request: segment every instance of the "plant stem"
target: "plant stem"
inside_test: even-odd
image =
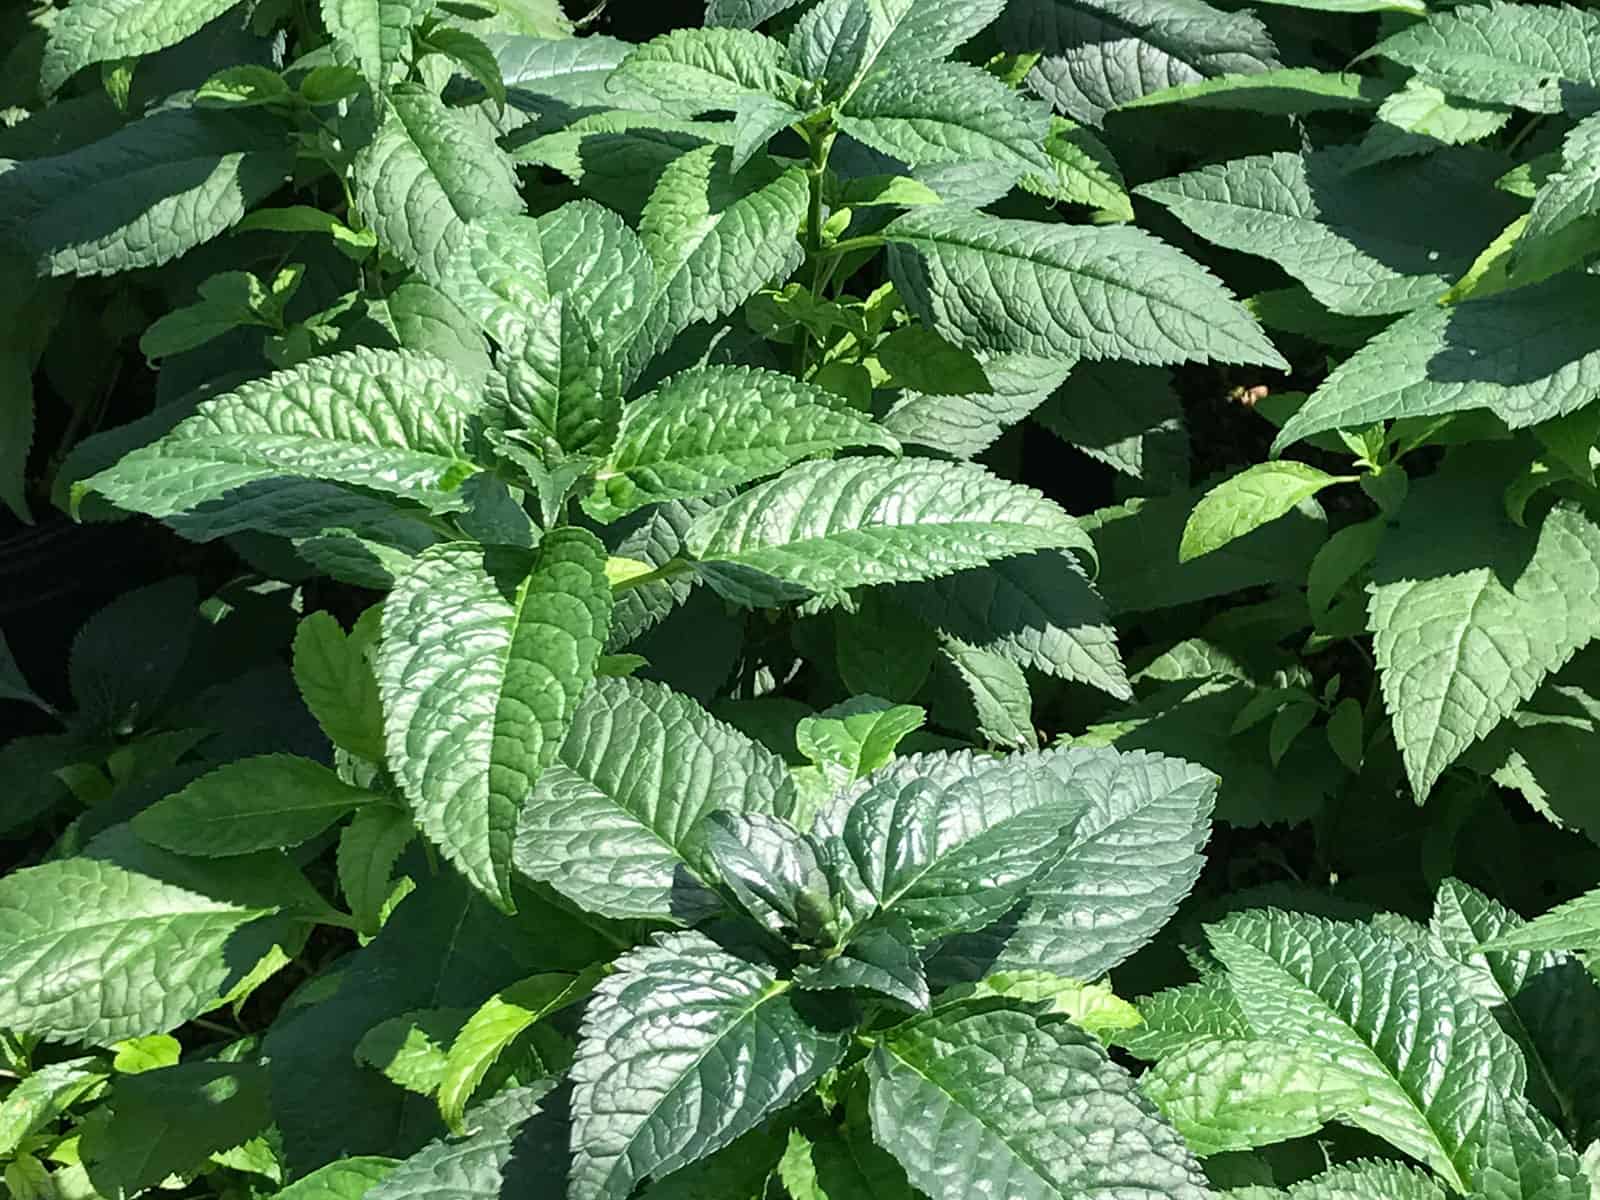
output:
[[[809,200],[806,233],[806,250],[813,267],[812,288],[813,296],[821,282],[823,267],[824,188],[828,158],[837,135],[831,125],[812,132],[809,137],[810,159],[807,171],[809,187]],[[809,364],[811,352],[811,334],[802,328],[797,345],[797,361],[796,374],[803,376]]]
[[[613,585],[613,593],[619,593],[671,579],[690,572],[693,565],[688,559],[674,558],[653,571],[623,580]]]

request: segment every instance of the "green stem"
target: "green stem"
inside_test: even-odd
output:
[[[857,251],[881,248],[887,244],[887,239],[879,235],[867,235],[838,242],[828,249],[828,255],[835,260],[841,257]]]
[[[613,585],[613,593],[619,593],[671,579],[691,572],[694,564],[688,559],[674,558],[653,571],[624,580]]]
[[[807,172],[809,188],[809,199],[805,246],[812,265],[812,290],[814,296],[821,281],[823,266],[824,187],[828,159],[837,134],[833,127],[829,126],[812,132],[809,138],[810,156]],[[797,375],[804,375],[809,364],[812,348],[811,335],[802,328],[797,345]]]

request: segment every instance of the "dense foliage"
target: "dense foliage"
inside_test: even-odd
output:
[[[565,13],[549,0],[65,0],[0,16],[0,500],[36,531],[17,534],[1,666],[0,831],[14,848],[0,884],[0,1164],[14,1200],[120,1200],[153,1190],[231,1199],[793,1200],[1587,1200],[1600,1193],[1600,737],[1600,279],[1600,15],[1567,5],[1275,0],[1261,13],[1185,0],[710,0],[703,15],[640,4]],[[64,648],[44,610],[110,594]]]

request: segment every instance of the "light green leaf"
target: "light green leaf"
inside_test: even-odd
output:
[[[1445,92],[1483,103],[1510,105],[1539,113],[1567,112],[1582,116],[1600,107],[1600,15],[1568,5],[1550,7],[1519,4],[1470,5],[1432,15],[1427,22],[1418,22],[1379,43],[1374,52],[1413,69],[1421,80]]]
[[[102,1060],[94,1057],[82,1057],[46,1064],[31,1072],[15,1084],[0,1103],[0,1155],[11,1157],[29,1136],[52,1122],[109,1077]]]
[[[1044,51],[1044,56],[1028,77],[1029,86],[1067,117],[1098,126],[1106,113],[1146,93],[1215,76],[1266,71],[1278,65],[1270,35],[1257,17],[1247,12],[1222,11],[1198,0],[1011,0],[999,31],[1005,47],[1024,52]]]
[[[1562,146],[1562,170],[1551,175],[1536,192],[1527,225],[1518,240],[1514,252],[1515,259],[1538,258],[1542,249],[1572,225],[1600,213],[1600,116],[1592,116],[1580,122],[1567,133]]]
[[[870,1129],[849,1121],[844,1124],[790,1131],[788,1144],[777,1173],[792,1200],[915,1200],[920,1194],[910,1186],[898,1162],[874,1142]]]
[[[1211,1040],[1230,1042],[1250,1039],[1254,1036],[1222,971],[1214,969],[1199,981],[1164,990],[1137,1002],[1143,1022],[1129,1031],[1117,1033],[1113,1041],[1141,1059],[1157,1061],[1181,1052],[1197,1042]]]
[[[559,1099],[553,1097],[551,1110],[541,1107],[550,1084],[542,1083],[503,1092],[475,1109],[467,1136],[436,1139],[392,1169],[362,1200],[492,1200],[526,1186],[530,1195],[558,1195],[566,1158],[565,1145],[566,1124]]]
[[[806,990],[851,990],[885,997],[913,1011],[928,1011],[931,997],[920,954],[907,937],[901,936],[903,931],[892,927],[867,931],[854,939],[844,952],[813,967],[804,967],[796,972],[796,986]]]
[[[1120,358],[1151,364],[1220,361],[1280,366],[1283,362],[1253,320],[1203,267],[1143,231],[1124,227],[1095,228],[1005,219],[943,206],[911,211],[887,227],[890,273],[908,307],[938,333],[970,349],[1091,358]]]
[[[727,28],[677,29],[631,50],[612,78],[640,87],[661,102],[684,110],[687,115],[719,109],[733,109],[744,94],[759,93],[786,102],[793,102],[803,81],[785,67],[786,57],[782,44],[753,31]]]
[[[424,0],[321,0],[322,21],[333,41],[334,54],[341,61],[357,68],[375,96],[385,93],[404,76],[413,56],[412,30],[426,14],[429,6]]]
[[[498,992],[470,1015],[448,1048],[437,1091],[441,1116],[452,1130],[462,1133],[465,1112],[472,1095],[501,1054],[522,1033],[546,1017],[584,998],[598,979],[599,971],[576,976],[552,973],[534,975]]]
[[[864,777],[885,766],[893,759],[896,747],[902,739],[922,726],[928,714],[915,705],[895,705],[870,696],[861,696],[800,720],[795,729],[795,741],[799,752],[842,784]]]
[[[1516,213],[1515,203],[1492,186],[1503,165],[1498,158],[1473,150],[1451,150],[1352,172],[1352,149],[1339,147],[1306,154],[1279,153],[1238,159],[1137,188],[1136,192],[1161,204],[1201,236],[1230,249],[1269,256],[1331,310],[1348,315],[1377,315],[1407,311],[1432,300],[1470,266],[1481,247]],[[1445,212],[1386,202],[1397,193],[1433,193],[1437,190],[1462,198]]]
[[[405,791],[422,830],[489,897],[507,909],[511,904],[511,856],[518,815],[542,773],[556,758],[580,697],[590,684],[606,636],[612,595],[604,574],[606,552],[590,534],[571,528],[548,533],[534,550],[452,544],[425,551],[398,582],[386,603],[376,669],[387,722],[388,762]]]
[[[1367,1092],[1357,1076],[1293,1048],[1268,1041],[1227,1040],[1202,1039],[1167,1057],[1139,1080],[1142,1092],[1157,1105],[1195,1153],[1202,1156],[1251,1149],[1314,1134],[1327,1122],[1360,1107],[1367,1101]]]
[[[241,962],[228,951],[242,929],[275,910],[208,896],[98,859],[74,857],[10,873],[0,884],[0,1019],[6,1028],[67,1042],[101,1043],[172,1029],[212,1007],[255,961]]]
[[[1186,524],[1179,552],[1179,562],[1186,562],[1215,550],[1261,526],[1286,515],[1329,485],[1353,481],[1355,476],[1335,476],[1299,462],[1280,460],[1252,466],[1209,490],[1195,506]]]
[[[376,641],[379,610],[369,610],[348,636],[333,615],[325,611],[312,612],[299,623],[293,645],[293,673],[303,701],[334,745],[379,764],[384,758],[381,703],[369,655]]]
[[[792,66],[801,74],[820,85],[822,102],[832,102],[847,95],[859,80],[871,49],[873,17],[871,6],[864,0],[825,0],[797,20],[788,43],[788,56]]]
[[[1399,939],[1365,926],[1270,909],[1239,913],[1208,929],[1213,951],[1228,970],[1230,983],[1255,1033],[1264,1039],[1290,1046],[1357,1077],[1369,1096],[1347,1119],[1432,1167],[1449,1185],[1465,1192],[1473,1158],[1498,1097],[1521,1092],[1527,1075],[1519,1050],[1490,1014],[1465,992],[1449,965]],[[1427,995],[1426,1005],[1406,1002],[1412,995]]]
[[[1429,1176],[1405,1164],[1383,1160],[1363,1160],[1340,1164],[1313,1178],[1293,1185],[1284,1195],[1290,1200],[1447,1200],[1444,1191]]]
[[[839,128],[859,141],[912,167],[946,163],[993,162],[1049,174],[1053,166],[1041,147],[1049,130],[1048,109],[1005,85],[984,70],[966,64],[932,61],[924,63],[902,62],[870,74],[842,108],[837,119]]]
[[[361,1200],[399,1164],[399,1160],[376,1156],[353,1156],[330,1163],[297,1180],[276,1194],[275,1200]]]
[[[1108,1060],[1096,1039],[1061,1018],[1042,1018],[990,1004],[975,1007],[959,1006],[899,1027],[880,1040],[868,1061],[873,1132],[877,1142],[900,1160],[913,1184],[935,1200],[964,1200],[982,1194],[1072,1200],[1134,1188],[1152,1200],[1203,1200],[1211,1194],[1199,1167],[1176,1132],[1157,1117],[1128,1074]]]
[[[362,1037],[355,1050],[355,1062],[380,1071],[392,1082],[409,1091],[425,1096],[432,1095],[445,1075],[447,1050],[469,1016],[468,1011],[460,1008],[436,1008],[405,1013],[378,1023]]]
[[[735,110],[733,152],[731,169],[736,173],[743,169],[753,157],[765,150],[769,141],[781,131],[800,122],[805,115],[787,104],[763,95],[751,94],[740,98]]]
[[[468,421],[477,403],[471,391],[443,361],[406,352],[360,349],[312,360],[205,402],[163,438],[122,458],[116,465],[74,486],[75,495],[94,490],[126,509],[163,517],[187,511],[251,484],[287,476],[349,483],[439,507],[450,507],[454,488],[474,470],[463,454]]]
[[[751,29],[772,17],[795,5],[800,0],[707,0],[705,7],[705,25],[710,26],[721,26]]]
[[[446,277],[452,259],[462,251],[468,222],[499,212],[521,212],[523,204],[516,175],[507,157],[480,127],[450,109],[436,96],[417,84],[401,84],[392,89],[382,126],[354,158],[355,205],[384,248],[420,271],[424,278],[437,284]]]
[[[1433,153],[1440,145],[1460,145],[1484,139],[1504,127],[1511,115],[1507,109],[1482,107],[1450,97],[1413,77],[1403,88],[1387,97],[1379,108],[1378,122],[1369,132],[1347,168],[1354,170],[1393,158]]]
[[[1054,170],[1045,176],[1025,176],[1022,182],[1026,189],[1054,199],[1083,205],[1096,209],[1092,219],[1097,223],[1133,221],[1134,213],[1121,170],[1107,147],[1089,130],[1063,118],[1052,118],[1044,148]]]
[[[769,968],[735,957],[699,933],[656,934],[652,944],[628,953],[596,989],[585,1016],[578,1054],[573,1066],[572,1200],[623,1200],[647,1177],[661,1178],[716,1151],[801,1096],[844,1056],[844,1039],[808,1025],[787,997],[788,986]],[[662,1027],[674,1030],[671,1039],[658,1036]]]
[[[1508,953],[1565,950],[1593,951],[1600,948],[1600,887],[1577,898],[1557,906],[1519,927],[1502,932],[1481,945],[1482,950]]]
[[[1340,364],[1284,426],[1274,443],[1274,451],[1331,429],[1363,427],[1384,419],[1435,416],[1486,408],[1514,429],[1536,424],[1582,409],[1600,393],[1600,330],[1581,316],[1600,299],[1600,281],[1572,272],[1526,289],[1448,307],[1427,304],[1389,327]]]
[[[156,1034],[117,1042],[110,1047],[114,1052],[112,1066],[115,1071],[127,1074],[134,1074],[176,1065],[182,1056],[182,1045],[177,1039],[165,1034]]]
[[[1575,508],[1560,505],[1546,516],[1528,559],[1508,589],[1492,566],[1419,577],[1402,561],[1388,571],[1372,591],[1368,615],[1384,697],[1417,802],[1422,803],[1445,768],[1534,694],[1540,683],[1600,631],[1600,614],[1589,599],[1600,570],[1600,530]]]
[[[1108,983],[1089,983],[1043,971],[998,972],[976,983],[948,990],[941,997],[941,1006],[953,998],[1006,997],[1029,1004],[1046,1006],[1042,1011],[1065,1016],[1081,1028],[1102,1040],[1138,1027],[1143,1019],[1135,1006],[1117,996]]]
[[[615,444],[597,474],[595,490],[586,507],[596,515],[610,520],[647,504],[713,493],[779,472],[798,461],[853,446],[877,446],[896,452],[899,447],[894,438],[820,388],[775,372],[746,367],[708,366],[685,371],[626,407]]]
[[[981,363],[971,352],[955,347],[923,326],[907,325],[885,340],[879,346],[880,364],[898,376],[893,382],[907,385],[883,420],[884,426],[904,443],[926,446],[955,459],[970,460],[989,448],[1005,431],[1044,405],[1074,367],[1072,360],[1042,358],[1021,354],[986,355]]]
[[[39,71],[39,88],[47,96],[56,92],[76,72],[89,65],[146,55],[178,44],[233,7],[237,0],[77,0],[65,7],[51,24]]]
[[[971,706],[970,727],[964,720],[956,724],[958,728],[975,732],[978,738],[990,746],[1017,749],[1038,748],[1038,735],[1033,722],[1032,697],[1027,678],[1021,667],[1012,659],[946,635],[941,640],[940,650],[944,660],[954,672],[965,697]]]
[[[287,754],[272,754],[238,760],[212,771],[139,813],[131,824],[142,839],[170,851],[200,857],[230,857],[268,849],[293,848],[317,836],[339,819],[374,799],[372,792],[345,784],[332,770],[310,760]]]
[[[354,917],[359,934],[369,937],[377,934],[395,892],[394,868],[402,852],[416,835],[416,827],[409,813],[388,805],[370,805],[359,810],[340,836],[336,857],[339,886]]]
[[[1012,554],[1085,545],[1073,519],[1031,489],[1001,481],[979,467],[965,464],[859,458],[801,465],[695,520],[686,543],[697,559],[749,568],[816,592],[923,579],[971,567]]]
[[[656,284],[645,327],[632,358],[641,364],[696,321],[710,321],[728,314],[761,288],[786,278],[801,262],[802,252],[796,234],[805,218],[809,192],[804,169],[759,157],[735,173],[729,148],[707,145],[682,155],[666,166],[642,213],[638,232],[655,265]]]
[[[1289,67],[1244,74],[1228,74],[1177,85],[1140,95],[1118,106],[1125,110],[1185,103],[1202,108],[1295,114],[1324,111],[1365,110],[1380,104],[1393,87],[1376,78],[1349,73],[1332,73],[1309,68]],[[1396,7],[1412,0],[1395,0]],[[1385,0],[1370,0],[1377,6]]]
[[[21,162],[0,173],[0,251],[8,246],[42,275],[105,275],[168,262],[229,229],[255,204],[282,186],[292,166],[292,153],[277,121],[257,115],[176,108],[161,110],[68,153]]]
[[[881,63],[884,69],[894,69],[905,62],[924,63],[946,58],[996,20],[1004,7],[1004,0],[867,0],[873,16],[868,63]]]
[[[698,868],[690,853],[691,832],[705,814],[719,810],[784,815],[792,805],[793,787],[782,761],[731,727],[714,720],[693,701],[658,684],[629,679],[600,679],[579,705],[557,762],[542,775],[522,813],[515,846],[515,867],[530,878],[549,884],[586,909],[607,916],[691,920],[718,905],[699,883]]]

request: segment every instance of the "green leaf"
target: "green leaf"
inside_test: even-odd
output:
[[[454,488],[474,469],[463,453],[467,424],[477,404],[471,389],[442,361],[408,352],[361,349],[312,360],[207,401],[163,438],[122,458],[116,465],[74,486],[74,494],[95,491],[126,509],[163,517],[185,512],[251,484],[288,476],[348,483],[439,507],[450,507]]]
[[[423,0],[321,0],[320,9],[323,23],[332,39],[335,57],[341,62],[356,67],[375,96],[383,94],[404,77],[413,57],[412,31],[427,13],[430,6]]]
[[[229,229],[254,205],[282,186],[292,166],[292,154],[277,122],[254,114],[210,112],[197,109],[166,109],[121,127],[105,137],[67,153],[21,162],[0,174],[0,250],[8,246],[42,275],[104,275],[166,263]]]
[[[1525,563],[1508,588],[1491,565],[1429,576],[1396,559],[1397,569],[1382,570],[1367,613],[1384,697],[1416,799],[1421,804],[1446,768],[1533,695],[1540,683],[1600,631],[1600,614],[1588,600],[1593,577],[1600,571],[1600,530],[1575,508],[1560,505],[1546,516]]]
[[[1134,213],[1121,170],[1109,150],[1091,131],[1063,118],[1052,118],[1044,148],[1054,170],[1044,176],[1024,176],[1023,187],[1048,197],[1094,208],[1094,223],[1133,221]]]
[[[919,1195],[910,1185],[897,1161],[874,1142],[870,1130],[849,1122],[844,1125],[791,1131],[788,1144],[778,1169],[782,1183],[793,1200],[912,1200]]]
[[[880,364],[895,374],[896,381],[917,390],[903,391],[882,422],[901,442],[929,447],[948,457],[970,460],[988,448],[1008,429],[1046,403],[1074,367],[1071,360],[1053,360],[1020,354],[991,355],[983,361],[922,327],[911,324],[886,338],[879,346]]]
[[[1391,325],[1339,365],[1283,427],[1274,443],[1274,451],[1331,429],[1363,427],[1384,419],[1437,416],[1485,408],[1513,428],[1522,428],[1576,411],[1600,394],[1600,332],[1578,316],[1600,297],[1600,282],[1579,273],[1568,273],[1529,288],[1447,307],[1427,305]]]
[[[662,934],[618,960],[616,972],[598,986],[587,1011],[574,1067],[571,1200],[623,1200],[647,1177],[660,1178],[723,1147],[802,1095],[844,1056],[843,1038],[815,1029],[797,1012],[773,970],[733,956],[699,933]],[[674,1031],[669,1040],[654,1032],[667,1026]]]
[[[1085,982],[1042,971],[1018,971],[992,974],[972,985],[962,985],[946,991],[941,997],[941,1006],[957,997],[964,999],[1000,996],[1043,1007],[1042,1012],[1064,1015],[1081,1028],[1102,1040],[1141,1025],[1142,1018],[1135,1007],[1116,995],[1108,984]]]
[[[1283,1194],[1290,1200],[1447,1200],[1444,1191],[1428,1176],[1405,1164],[1383,1160],[1363,1160],[1340,1164],[1311,1179],[1296,1184]]]
[[[1031,693],[1025,673],[1012,659],[946,635],[941,640],[940,648],[943,659],[953,671],[971,708],[970,718],[956,723],[964,731],[971,728],[986,745],[1016,749],[1038,748],[1038,734],[1034,726]]]
[[[800,465],[698,518],[688,532],[687,547],[699,559],[749,568],[813,591],[831,591],[865,585],[922,579],[980,565],[992,559],[1035,550],[1082,546],[1084,542],[1072,518],[1031,489],[1000,481],[977,466],[921,460],[857,459]]]
[[[970,349],[1091,358],[1122,358],[1141,363],[1222,362],[1284,364],[1253,320],[1203,267],[1143,231],[1124,227],[1094,228],[1006,219],[941,206],[908,212],[887,228],[889,272],[908,307],[939,334]]]
[[[515,846],[516,869],[531,878],[549,884],[586,909],[609,917],[674,918],[694,919],[715,903],[700,884],[690,850],[691,832],[704,814],[718,810],[784,815],[792,805],[793,787],[782,761],[732,728],[714,720],[693,701],[658,684],[630,679],[601,679],[579,705],[557,762],[542,775],[522,813]]]
[[[1144,94],[1214,76],[1265,71],[1278,65],[1272,41],[1261,21],[1247,12],[1223,12],[1199,0],[1012,0],[999,31],[1007,48],[1045,53],[1029,77],[1029,85],[1060,112],[1076,120],[1097,126],[1106,113]]]
[[[1054,756],[1018,755],[996,760],[965,752],[945,755],[916,755],[897,759],[861,784],[837,796],[818,816],[815,831],[850,927],[904,925],[923,945],[962,930],[978,929],[1001,917],[1028,889],[1035,877],[1058,859],[1086,809],[1086,797],[1049,769]]]
[[[782,44],[753,31],[725,28],[677,29],[633,49],[616,70],[615,80],[637,85],[660,102],[685,110],[686,115],[735,107],[741,97],[753,92],[787,102],[795,98],[802,80],[784,67],[786,58]]]
[[[946,58],[996,20],[1004,6],[1004,0],[869,0],[873,20],[868,55],[868,63],[880,63],[884,69],[896,69],[905,62],[923,63]]]
[[[311,840],[344,816],[371,801],[374,794],[343,782],[332,770],[310,760],[287,754],[270,754],[239,760],[214,770],[136,815],[131,825],[143,840],[173,852],[201,857],[231,857],[268,849],[290,848]]]
[[[716,811],[701,820],[694,837],[694,855],[732,897],[738,907],[762,927],[786,941],[807,944],[826,943],[836,919],[829,881],[821,862],[817,843],[783,818],[761,813]]]
[[[1385,98],[1378,111],[1378,122],[1369,132],[1347,168],[1354,170],[1393,158],[1434,152],[1440,145],[1459,145],[1481,140],[1499,131],[1510,119],[1510,112],[1502,108],[1481,107],[1453,98],[1413,77],[1402,89]]]
[[[1447,964],[1399,939],[1366,926],[1268,909],[1237,914],[1207,930],[1214,954],[1225,964],[1235,993],[1255,1033],[1267,1040],[1296,1048],[1359,1079],[1369,1098],[1346,1118],[1433,1168],[1449,1185],[1465,1192],[1474,1155],[1496,1097],[1520,1093],[1527,1075],[1519,1050],[1490,1014],[1467,994]],[[1427,1004],[1410,1003],[1406,996],[1428,996]]]
[[[1502,932],[1482,944],[1481,950],[1512,953],[1563,950],[1591,951],[1600,948],[1600,889],[1596,889],[1545,912],[1522,926]]]
[[[276,1194],[275,1200],[361,1200],[399,1165],[399,1160],[378,1156],[354,1156],[330,1163],[302,1177]]]
[[[164,1033],[125,1040],[114,1044],[113,1070],[121,1073],[132,1074],[178,1065],[182,1053],[182,1045],[177,1039]]]
[[[1239,1041],[1252,1039],[1252,1032],[1222,972],[1214,968],[1199,981],[1167,989],[1137,1002],[1144,1021],[1133,1029],[1118,1033],[1113,1040],[1141,1059],[1158,1061],[1205,1040]]]
[[[1280,153],[1239,159],[1136,188],[1137,193],[1161,203],[1199,235],[1227,248],[1266,255],[1307,286],[1315,298],[1334,312],[1360,316],[1408,311],[1433,299],[1470,266],[1479,250],[1516,212],[1515,203],[1492,186],[1503,165],[1498,158],[1475,150],[1452,150],[1351,171],[1353,149],[1335,148],[1302,155]],[[1385,202],[1393,194],[1435,192],[1457,195],[1462,200],[1443,213]]]
[[[606,552],[589,533],[569,528],[550,532],[534,550],[454,544],[424,551],[387,600],[376,668],[387,721],[388,759],[425,833],[491,900],[510,908],[512,844],[519,814],[544,770],[555,761],[579,700],[592,681],[611,615],[611,591],[604,574]]]
[[[735,173],[739,172],[758,154],[765,150],[769,141],[781,131],[802,121],[804,114],[787,104],[763,95],[752,94],[740,97],[735,110],[733,153],[730,167]]]
[[[930,329],[913,323],[896,330],[881,341],[875,349],[880,362],[900,386],[939,397],[990,393],[991,385],[983,364],[971,354],[952,345]]]
[[[464,1118],[468,1103],[498,1058],[520,1035],[546,1017],[585,998],[597,980],[599,972],[587,972],[578,976],[553,973],[536,974],[500,991],[472,1013],[448,1047],[438,1088],[440,1113],[448,1126],[457,1133],[464,1132]]]
[[[0,1103],[0,1154],[10,1158],[30,1135],[50,1124],[109,1077],[102,1060],[94,1057],[82,1057],[50,1063],[31,1072],[15,1084]]]
[[[1591,1182],[1581,1161],[1560,1131],[1522,1096],[1500,1097],[1498,1121],[1474,1165],[1474,1197],[1484,1200],[1592,1200]]]
[[[407,1090],[425,1096],[431,1095],[439,1086],[445,1072],[447,1048],[461,1030],[469,1014],[462,1008],[418,1010],[387,1019],[370,1029],[356,1046],[355,1055],[356,1062],[382,1072],[390,1081]]]
[[[1176,85],[1143,94],[1118,106],[1122,109],[1135,109],[1183,103],[1202,108],[1293,114],[1327,111],[1367,110],[1379,105],[1394,89],[1381,79],[1349,73],[1331,73],[1303,67],[1285,67],[1245,74],[1228,74]],[[1397,0],[1397,7],[1412,0]],[[1380,5],[1384,0],[1371,0]]]
[[[612,519],[651,503],[713,493],[779,472],[805,458],[824,455],[852,446],[877,446],[896,452],[899,443],[869,420],[837,402],[831,393],[776,372],[744,367],[708,366],[685,371],[626,407],[616,441],[596,477],[595,492],[586,505],[594,515]]]
[[[849,990],[887,998],[914,1011],[928,1011],[931,997],[920,954],[899,929],[868,930],[853,940],[844,952],[813,967],[802,967],[795,974],[796,987],[816,991]]]
[[[420,271],[424,278],[437,284],[447,276],[451,260],[462,251],[468,222],[499,212],[520,212],[523,205],[515,172],[506,156],[480,127],[445,106],[438,97],[416,84],[401,84],[392,89],[382,126],[356,156],[353,164],[356,208],[384,248]]]
[[[1381,41],[1373,52],[1415,70],[1419,79],[1447,93],[1483,103],[1508,105],[1539,113],[1567,112],[1582,116],[1600,107],[1600,57],[1594,49],[1600,37],[1600,16],[1572,6],[1547,7],[1497,3],[1437,13]]]
[[[264,1068],[252,1064],[197,1062],[118,1078],[109,1095],[109,1119],[87,1122],[79,1146],[81,1158],[98,1193],[107,1196],[130,1195],[162,1183],[169,1175],[194,1172],[214,1153],[236,1147],[264,1129],[272,1121]]]
[[[787,277],[800,264],[802,253],[796,234],[805,218],[809,193],[804,169],[759,157],[735,173],[729,148],[705,145],[684,153],[666,166],[640,217],[639,234],[655,266],[655,294],[633,358],[640,363],[669,344],[671,339],[697,321],[707,321],[728,315],[759,289]]]
[[[196,589],[191,579],[177,577],[123,593],[85,622],[74,638],[68,663],[68,680],[80,728],[123,736],[154,721],[178,679],[196,632]]]
[[[1040,424],[1087,456],[1137,482],[1137,493],[1158,496],[1189,484],[1189,441],[1168,370],[1114,362],[1077,364],[1066,383],[1033,413]]]
[[[822,102],[832,102],[848,94],[858,81],[871,49],[873,12],[866,0],[825,0],[798,19],[788,42],[788,56],[791,63],[800,73],[820,85]]]
[[[370,805],[358,811],[341,835],[336,857],[339,886],[363,936],[373,936],[378,932],[395,889],[393,872],[401,854],[416,834],[416,827],[409,813],[387,805]]]
[[[1053,169],[1041,146],[1049,130],[1048,109],[1000,82],[981,68],[953,62],[906,62],[870,74],[842,107],[837,118],[839,129],[863,143],[911,167],[946,163],[993,162],[1044,173]]]
[[[1201,1200],[1210,1195],[1202,1172],[1174,1129],[1162,1122],[1139,1094],[1131,1077],[1107,1059],[1097,1040],[1061,1018],[1045,1019],[990,1004],[950,1009],[899,1027],[879,1042],[868,1062],[873,1130],[876,1141],[901,1161],[912,1183],[935,1200],[962,1200],[980,1194],[1028,1196],[1048,1200],[1075,1200],[1132,1188],[1154,1200]]]
[[[376,640],[378,612],[374,611],[363,617],[348,636],[332,613],[317,611],[306,616],[297,628],[293,645],[293,672],[302,699],[330,740],[337,746],[379,764],[384,758],[381,703],[369,655]]]
[[[1027,888],[1027,906],[1002,926],[955,942],[948,951],[950,965],[970,978],[997,971],[1043,970],[1075,979],[1098,979],[1146,944],[1167,922],[1198,879],[1218,781],[1213,773],[1181,760],[1144,752],[1122,753],[1096,748],[1072,747],[1050,751],[1041,757],[1061,788],[1080,798],[1086,810],[1057,861]]]
[[[795,5],[800,0],[707,0],[705,8],[705,25],[710,26],[722,26],[751,29],[772,17]]]
[[[1286,515],[1329,485],[1353,481],[1355,476],[1335,476],[1301,463],[1279,459],[1250,467],[1209,490],[1196,505],[1186,524],[1179,552],[1179,562],[1186,562],[1211,552],[1261,526]]]
[[[147,55],[179,43],[234,6],[233,0],[74,0],[52,21],[39,70],[39,89],[47,96],[57,92],[72,75],[88,65]]]
[[[553,1195],[559,1191],[565,1158],[566,1121],[561,1095],[548,1096],[548,1083],[509,1090],[475,1109],[471,1131],[464,1137],[436,1139],[399,1164],[365,1195],[362,1200],[420,1200],[449,1197],[453,1200],[493,1200],[524,1185],[534,1194]]]
[[[1535,195],[1527,226],[1518,239],[1514,253],[1516,259],[1535,258],[1572,225],[1600,212],[1600,115],[1582,120],[1567,133],[1562,145],[1562,169],[1549,177]]]
[[[870,696],[861,696],[800,720],[795,729],[795,743],[801,754],[843,783],[868,775],[891,762],[899,742],[922,725],[927,717],[924,709],[911,705],[895,705]]]
[[[501,107],[507,103],[507,89],[499,64],[492,49],[480,37],[465,31],[445,26],[431,30],[424,43],[428,49],[446,56],[463,67],[472,78],[482,85],[489,96]]]
[[[1245,1150],[1314,1134],[1326,1123],[1360,1107],[1367,1101],[1367,1091],[1356,1076],[1294,1048],[1265,1041],[1225,1040],[1201,1039],[1165,1058],[1139,1081],[1142,1091],[1180,1132],[1191,1149],[1200,1156]]]

